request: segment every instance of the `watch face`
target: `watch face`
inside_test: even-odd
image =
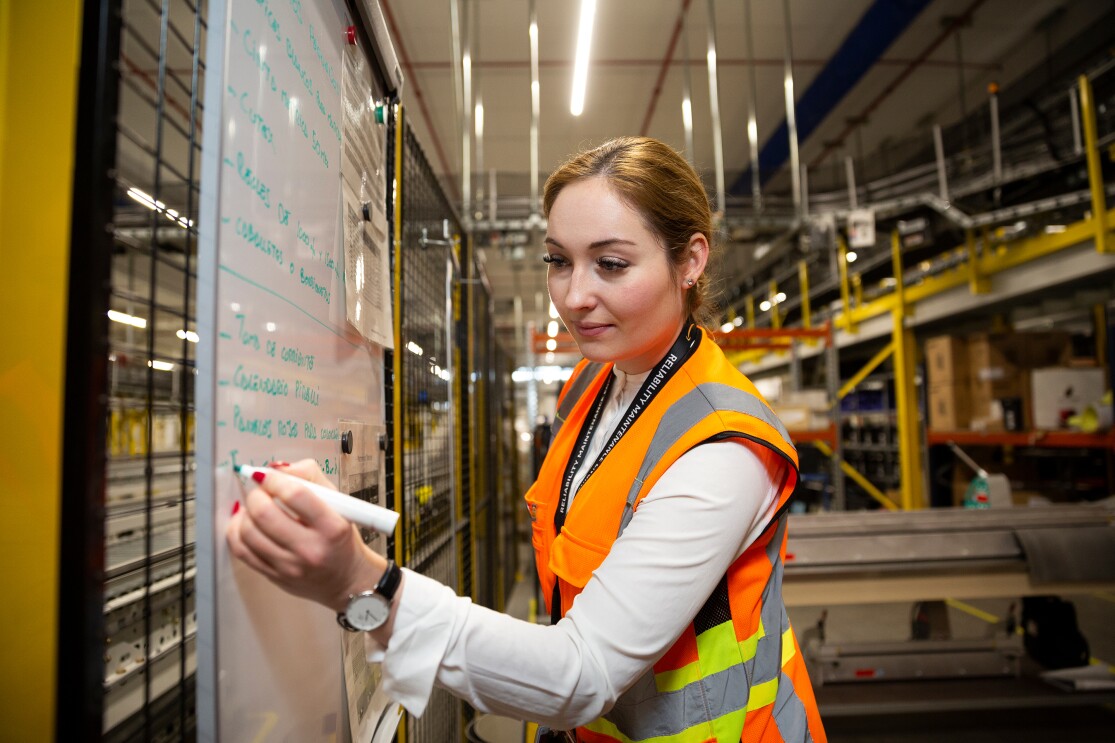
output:
[[[348,622],[357,629],[363,631],[371,630],[379,627],[386,621],[390,612],[390,604],[381,596],[374,594],[361,594],[351,600],[345,613]]]

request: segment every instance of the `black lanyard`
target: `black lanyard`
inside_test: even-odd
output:
[[[689,321],[669,351],[648,376],[633,399],[608,443],[602,450],[581,482],[582,486],[600,465],[605,458],[643,412],[658,393],[693,353],[701,341],[701,330]],[[604,407],[614,379],[614,372],[607,379],[599,392],[587,419],[579,434],[576,445],[568,462],[562,482],[560,499],[555,514],[555,531],[560,532],[564,523],[573,491],[572,483],[578,470],[581,466]]]

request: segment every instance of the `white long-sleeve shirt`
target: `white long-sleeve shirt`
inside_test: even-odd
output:
[[[538,722],[564,730],[596,719],[669,648],[698,612],[730,565],[758,537],[772,515],[788,466],[777,454],[760,445],[731,440],[700,445],[679,458],[645,496],[630,523],[563,619],[554,626],[535,625],[477,605],[436,581],[408,570],[388,648],[381,648],[368,634],[369,661],[382,662],[384,690],[413,714],[422,715],[435,682],[481,711]],[[620,372],[589,450],[600,451],[646,375],[624,379]]]

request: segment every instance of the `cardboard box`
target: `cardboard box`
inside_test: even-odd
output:
[[[1007,427],[1004,420],[1002,400],[1018,401],[1020,406],[1017,429],[1033,428],[1031,396],[1030,370],[1039,367],[1064,365],[1071,357],[1071,339],[1069,334],[1060,332],[1037,333],[978,334],[969,338],[968,348],[971,427],[978,430],[1002,430]]]
[[[956,336],[938,336],[927,340],[925,344],[926,367],[929,386],[936,386],[962,383],[966,384],[969,378],[969,366],[966,339]]]
[[[1034,370],[1031,375],[1032,415],[1034,428],[1047,430],[1066,427],[1067,418],[1080,412],[1084,406],[1098,402],[1105,392],[1106,382],[1103,368],[1082,368],[1053,367]]]
[[[928,396],[929,416],[929,424],[931,429],[937,431],[954,431],[967,429],[970,423],[971,413],[970,391],[968,384],[935,384],[930,387]]]
[[[1067,366],[1071,357],[1071,339],[1069,334],[1060,332],[977,334],[970,337],[968,343],[969,375],[974,380],[991,384],[994,394],[998,383],[1003,382],[1010,388],[1010,377],[1017,371],[1056,366]]]

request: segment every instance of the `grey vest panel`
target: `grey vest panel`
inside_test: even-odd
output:
[[[603,362],[590,362],[573,381],[565,393],[561,403],[555,413],[555,418],[551,426],[552,436],[555,438],[573,408],[605,365]]]
[[[793,446],[787,431],[779,419],[757,396],[730,385],[716,382],[710,382],[699,385],[672,404],[661,420],[629,490],[619,530],[621,535],[633,516],[635,501],[646,478],[665,453],[693,427],[710,414],[721,411],[741,413],[758,419],[772,427],[789,446]]]
[[[656,691],[653,668],[642,676],[633,687],[623,694],[612,709],[604,717],[614,724],[624,735],[634,741],[678,734],[689,728],[706,723],[710,720],[710,707],[713,718],[746,708],[748,701],[751,669],[744,665],[734,665],[720,672],[703,678],[681,689],[660,694]]]

